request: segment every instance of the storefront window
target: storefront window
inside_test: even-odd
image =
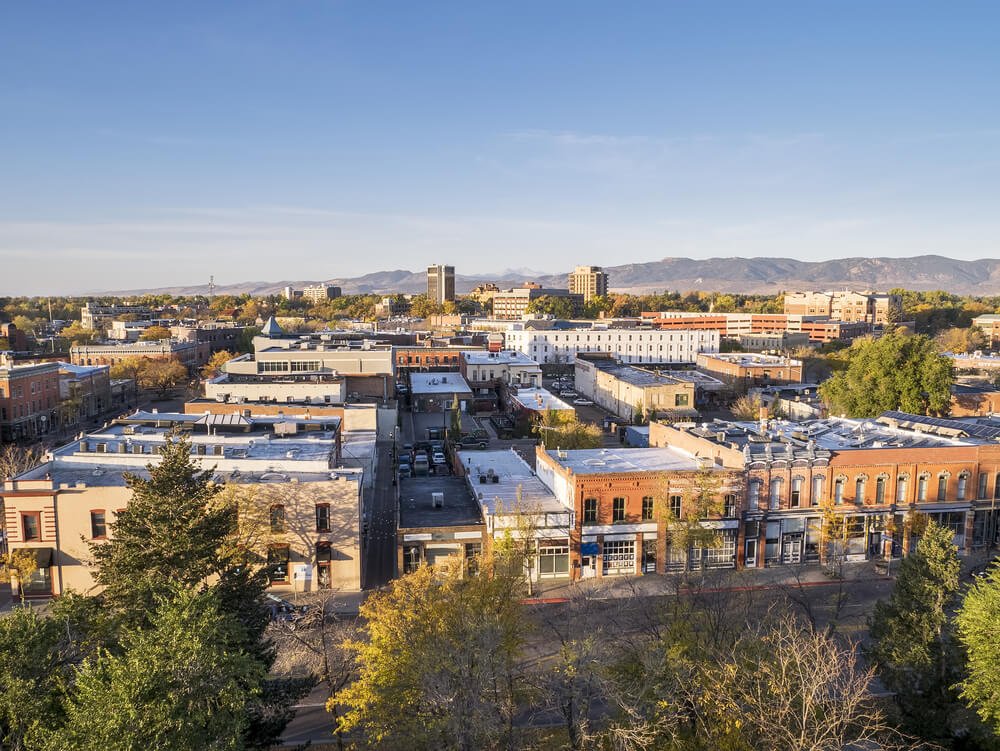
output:
[[[603,575],[623,575],[635,573],[635,540],[613,540],[603,542]]]
[[[277,545],[269,547],[267,555],[267,570],[269,579],[272,583],[279,582],[284,582],[288,580],[288,570],[290,553],[288,545]]]

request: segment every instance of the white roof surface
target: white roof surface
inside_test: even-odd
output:
[[[467,393],[471,395],[471,389],[460,373],[453,372],[445,373],[410,373],[410,380],[411,393],[414,395],[455,394]]]
[[[692,454],[675,448],[614,448],[610,449],[588,449],[561,451],[547,451],[548,455],[557,463],[577,474],[599,474],[640,471],[694,471],[700,468],[699,462]]]
[[[520,492],[520,507],[523,513],[561,513],[569,511],[539,479],[524,460],[514,450],[494,451],[458,451],[459,460],[466,469],[471,490],[487,515],[494,515],[500,505],[505,513],[512,513],[518,506],[518,493]],[[500,478],[496,484],[490,480],[484,484],[479,481],[481,475],[489,475],[490,470]]]
[[[544,388],[520,388],[510,396],[527,409],[538,411],[553,410],[565,410],[574,411],[573,407]]]

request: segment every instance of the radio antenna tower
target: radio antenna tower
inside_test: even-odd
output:
[[[214,297],[215,284],[214,281],[214,275],[210,275],[210,280],[208,286],[208,296],[211,301]]]

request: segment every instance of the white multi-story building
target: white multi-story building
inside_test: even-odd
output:
[[[523,324],[515,323],[508,327],[505,334],[507,348],[519,351],[541,364],[572,364],[580,352],[596,352],[609,354],[625,363],[693,363],[700,352],[715,353],[719,351],[719,332],[714,330],[656,330],[633,328],[602,328],[542,329],[526,328]]]

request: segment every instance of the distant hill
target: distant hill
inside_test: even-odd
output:
[[[897,287],[919,290],[941,289],[958,294],[1000,295],[1000,259],[962,261],[934,255],[905,258],[850,258],[828,261],[808,262],[785,258],[715,258],[707,259],[671,258],[645,263],[606,267],[611,289],[618,292],[647,293],[668,290],[695,290],[766,294],[789,290],[831,289],[842,288],[885,290]],[[304,281],[249,282],[216,286],[216,294],[278,294],[287,284],[297,288],[320,282],[342,287],[344,294],[375,293],[420,293],[426,290],[425,271],[394,270],[374,272],[359,277]],[[456,291],[462,294],[485,282],[493,282],[504,288],[532,280],[546,286],[566,288],[566,275],[525,275],[522,270],[510,270],[496,275],[456,276]],[[125,296],[144,293],[207,294],[207,284],[182,287],[150,288],[103,293]]]

